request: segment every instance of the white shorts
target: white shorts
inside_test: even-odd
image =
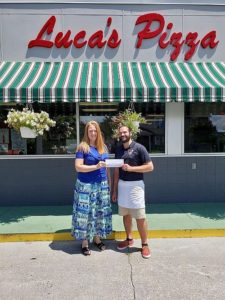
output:
[[[127,181],[119,180],[118,185],[118,205],[125,208],[130,208],[134,209],[145,208],[145,186],[143,180],[135,181]]]

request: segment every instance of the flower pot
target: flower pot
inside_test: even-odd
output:
[[[22,139],[23,138],[36,138],[37,136],[37,134],[34,130],[27,127],[20,127],[20,131]]]
[[[138,121],[133,121],[133,125],[137,128],[139,128],[140,122]]]

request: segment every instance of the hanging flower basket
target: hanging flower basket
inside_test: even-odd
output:
[[[20,127],[20,131],[22,139],[23,138],[35,138],[37,137],[37,133],[35,132],[36,131],[27,127]]]
[[[25,138],[34,138],[38,135],[43,135],[45,131],[49,131],[50,127],[54,127],[56,124],[56,122],[49,118],[49,116],[47,112],[42,111],[39,113],[35,113],[34,111],[27,108],[25,108],[21,111],[15,110],[14,109],[10,110],[7,116],[7,120],[4,122],[10,127],[15,129],[16,131],[21,132],[21,136]]]
[[[112,123],[111,123],[113,130],[113,138],[119,139],[118,132],[118,126],[123,125],[124,125],[130,128],[132,132],[132,138],[135,139],[136,139],[138,134],[140,131],[140,123],[147,123],[146,119],[142,117],[141,113],[138,113],[133,110],[135,109],[129,109],[129,108],[120,113],[116,116],[112,117]]]

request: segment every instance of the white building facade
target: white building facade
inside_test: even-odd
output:
[[[111,117],[130,106],[146,118],[147,123],[139,125],[141,130],[138,141],[146,146],[155,164],[155,172],[146,176],[147,201],[160,203],[173,202],[223,202],[225,189],[223,184],[225,173],[225,44],[225,1],[217,1],[212,4],[208,1],[171,1],[167,3],[163,1],[29,1],[1,1],[0,9],[0,155],[2,194],[0,205],[29,204],[64,204],[71,203],[75,176],[73,168],[74,150],[82,135],[85,122],[91,119],[99,121],[109,148],[113,156],[115,144],[111,137]],[[46,110],[57,123],[57,127],[42,138],[34,140],[23,140],[18,133],[6,127],[4,121],[10,108],[21,109],[26,106],[32,107],[35,111]],[[19,201],[10,187],[15,184],[15,192],[21,196]],[[24,176],[18,177],[20,168],[24,168]],[[26,185],[28,192],[23,191]]]

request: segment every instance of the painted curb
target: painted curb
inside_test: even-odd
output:
[[[148,231],[148,238],[190,238],[213,237],[225,237],[225,229],[188,229],[184,230],[152,230]],[[71,241],[75,239],[70,235],[70,232],[65,232],[63,233],[24,233],[18,234],[20,233],[8,234],[0,234],[0,243],[7,242],[23,242],[46,241]],[[112,240],[118,240],[126,238],[126,233],[123,231],[117,231],[108,236],[107,239]],[[140,237],[138,231],[133,231],[133,239],[139,239]]]

